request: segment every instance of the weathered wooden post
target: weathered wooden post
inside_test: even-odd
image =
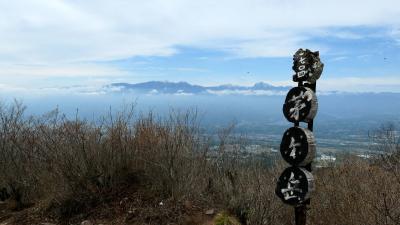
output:
[[[282,201],[295,207],[295,221],[296,225],[306,225],[306,213],[307,207],[310,203],[310,198],[311,194],[314,190],[314,179],[312,173],[312,167],[311,165],[316,153],[316,146],[313,131],[313,120],[317,113],[318,105],[316,94],[316,81],[321,75],[323,67],[319,57],[319,52],[312,52],[308,50],[299,49],[293,57],[293,69],[295,73],[293,76],[293,81],[298,82],[298,86],[291,89],[287,94],[283,108],[283,112],[286,119],[295,125],[284,132],[280,148],[280,152],[284,160],[292,166],[285,169],[278,179],[276,190],[277,195]],[[307,128],[300,127],[300,122],[307,123]]]

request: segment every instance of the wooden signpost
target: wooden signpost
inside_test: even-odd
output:
[[[281,142],[280,151],[283,159],[292,166],[286,168],[280,176],[277,183],[276,194],[284,203],[295,206],[295,219],[296,225],[306,225],[306,205],[310,205],[310,197],[314,189],[314,179],[311,173],[312,169],[311,163],[315,157],[316,151],[316,146],[313,131],[313,120],[317,113],[318,105],[316,94],[316,80],[320,77],[323,70],[323,63],[321,63],[319,56],[319,52],[312,52],[308,50],[299,49],[293,57],[293,69],[295,73],[293,76],[293,81],[298,82],[298,86],[291,89],[287,94],[283,108],[283,112],[286,119],[294,124],[294,126],[285,131]],[[307,123],[307,128],[300,127],[300,122]]]

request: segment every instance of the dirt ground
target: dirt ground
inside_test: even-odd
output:
[[[10,199],[0,203],[0,225],[98,225],[141,225],[145,224],[150,225],[170,225],[174,224],[191,225],[199,224],[200,225],[209,225],[213,224],[213,218],[219,210],[218,207],[212,206],[204,202],[195,202],[187,200],[183,201],[175,201],[171,199],[163,199],[157,196],[146,186],[127,187],[116,195],[110,196],[110,200],[90,208],[70,217],[64,218],[53,214],[51,208],[44,210],[40,203],[22,209],[16,210],[14,201]]]

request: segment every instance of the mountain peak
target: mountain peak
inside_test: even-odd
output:
[[[264,82],[258,82],[254,84],[254,87],[272,87],[272,85]]]

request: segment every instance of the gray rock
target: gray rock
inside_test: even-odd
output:
[[[86,221],[82,221],[81,224],[82,225],[95,225],[89,220],[84,220]]]
[[[205,214],[208,215],[214,215],[215,211],[214,209],[210,209],[206,211]]]

